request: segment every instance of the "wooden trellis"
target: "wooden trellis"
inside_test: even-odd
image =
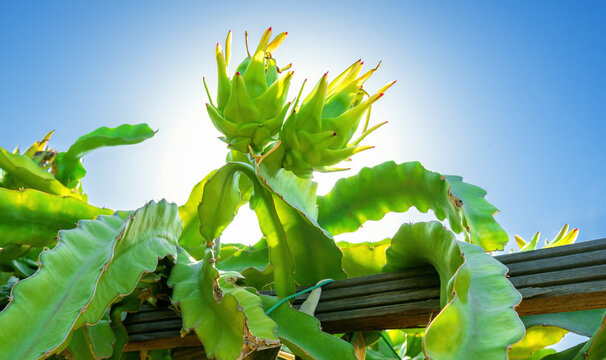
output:
[[[320,320],[323,330],[333,333],[415,327],[426,325],[439,311],[439,279],[433,267],[422,267],[397,272],[380,274],[336,281],[324,286],[315,316]],[[606,238],[565,246],[499,256],[495,257],[508,267],[510,280],[523,297],[523,301],[516,309],[519,316],[606,308]],[[195,335],[179,336],[182,324],[181,318],[173,310],[148,307],[127,316],[125,323],[130,341],[125,351],[158,348],[197,347],[180,350],[201,353],[201,344]],[[304,294],[295,299],[294,306],[299,307],[309,294]]]

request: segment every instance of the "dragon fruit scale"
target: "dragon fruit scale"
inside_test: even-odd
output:
[[[280,71],[271,55],[278,47],[284,39],[287,33],[280,33],[271,41],[271,27],[265,31],[255,51],[241,62],[232,78],[229,78],[228,71],[231,49],[231,30],[228,34],[224,54],[219,43],[216,47],[216,58],[218,70],[218,87],[215,105],[209,95],[210,104],[206,105],[209,116],[215,127],[225,135],[220,139],[228,144],[228,148],[242,152],[249,152],[249,147],[256,153],[261,152],[267,143],[273,139],[278,132],[283,122],[290,104],[286,102],[288,90],[293,73],[291,70],[280,77]]]
[[[282,165],[286,169],[292,171],[300,177],[310,177],[313,171],[319,171],[323,172],[341,170],[332,166],[371,146],[359,146],[360,141],[383,124],[379,124],[369,129],[365,126],[361,136],[357,140],[350,142],[359,125],[361,118],[395,81],[389,83],[372,96],[368,95],[363,89],[364,82],[377,70],[378,66],[358,77],[364,63],[358,60],[329,84],[327,74],[322,77],[316,86],[304,100],[299,108],[293,110],[286,120],[280,133],[280,139],[286,150]]]

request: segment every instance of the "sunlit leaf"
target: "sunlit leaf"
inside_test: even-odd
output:
[[[527,328],[524,338],[519,342],[513,345],[508,352],[509,359],[525,359],[531,356],[539,350],[551,345],[558,343],[568,331],[557,327],[549,326],[533,326]]]
[[[231,180],[238,174],[248,177],[253,186],[253,191],[250,201],[250,206],[256,213],[261,231],[266,239],[269,251],[269,260],[274,270],[274,285],[279,296],[284,297],[295,293],[295,282],[294,277],[295,263],[287,241],[286,233],[276,210],[272,193],[261,185],[252,166],[246,163],[238,162],[233,162],[225,165],[216,172],[213,178],[222,179],[231,183],[236,187],[236,182]],[[226,203],[230,204],[228,210],[223,212],[220,216],[211,216],[207,220],[205,215],[212,214],[218,203],[222,204],[222,198],[211,195],[204,195],[198,210],[202,228],[216,229],[233,220],[235,202],[231,195],[227,196]],[[209,193],[208,188],[205,194]],[[216,185],[220,188],[224,186]],[[206,220],[209,224],[205,225]]]
[[[369,242],[355,243],[341,242],[337,243],[343,254],[343,267],[349,278],[371,275],[380,273],[382,268],[386,263],[385,251],[390,245],[390,239],[386,239],[378,242]]]
[[[0,231],[3,235],[0,239],[0,248],[12,244],[29,245],[38,247],[49,246],[53,244],[59,230],[74,228],[79,220],[86,219],[92,219],[101,214],[111,214],[112,210],[95,207],[73,197],[62,197],[48,194],[35,190],[9,190],[0,188]]]
[[[291,172],[277,167],[272,156],[280,157],[279,148],[264,158],[256,167],[256,171],[261,181],[272,193],[276,211],[280,221],[284,228],[289,249],[295,261],[295,279],[299,285],[312,285],[323,279],[330,278],[336,280],[345,278],[346,275],[342,268],[342,254],[331,235],[317,223],[316,192],[317,184],[309,179],[303,179],[296,176]]]
[[[580,335],[591,337],[600,326],[604,314],[606,310],[604,309],[599,309],[595,310],[590,310],[543,314],[526,316],[520,317],[526,327],[537,326],[555,326]]]
[[[176,205],[163,200],[157,203],[152,201],[132,214],[121,236],[116,243],[111,261],[105,266],[105,270],[98,281],[94,296],[76,324],[76,327],[83,323],[94,324],[101,318],[110,304],[122,296],[131,293],[144,273],[153,272],[157,267],[158,259],[170,256],[176,260],[177,254],[177,242],[180,235],[182,225]]]
[[[569,349],[550,355],[544,357],[543,360],[601,360],[606,359],[606,313],[599,327],[587,342],[581,343]]]
[[[266,240],[264,239],[251,246],[244,246],[242,245],[238,248],[232,245],[228,244],[222,246],[220,256],[216,265],[217,269],[222,270],[231,270],[239,272],[244,277],[243,281],[247,286],[251,286],[260,291],[273,283],[273,269],[269,263],[269,254]]]
[[[456,240],[453,233],[447,230],[438,222],[403,224],[392,240],[392,246],[386,250],[387,264],[383,271],[393,271],[426,264],[434,265],[440,278],[442,310],[427,327],[425,338],[425,352],[428,357],[439,359],[507,359],[507,348],[524,336],[524,326],[514,310],[522,298],[505,276],[507,268],[476,245]]]
[[[233,220],[239,208],[243,203],[239,188],[239,179],[241,172],[235,171],[236,167],[229,166],[228,164],[215,172],[207,178],[203,190],[201,201],[198,208],[198,213],[200,225],[199,230],[203,238],[207,241],[211,241],[219,237],[223,231]]]
[[[184,329],[194,329],[204,345],[207,356],[214,356],[220,360],[227,360],[236,359],[243,352],[247,352],[252,344],[268,342],[273,339],[257,339],[256,335],[267,335],[270,330],[263,326],[254,333],[255,329],[245,326],[245,318],[252,315],[261,316],[257,313],[240,311],[240,307],[250,309],[252,299],[248,297],[239,299],[234,290],[221,292],[217,283],[220,274],[212,264],[213,258],[212,250],[207,247],[202,260],[196,261],[187,254],[184,250],[180,249],[177,263],[170,274],[169,285],[174,287],[173,294],[173,301],[179,304],[182,314]],[[244,342],[244,335],[247,335],[248,342]],[[251,322],[259,319],[254,317]]]
[[[299,357],[304,360],[309,360],[313,359],[320,360],[350,360],[355,359],[354,349],[349,343],[329,334],[325,333],[321,331],[319,321],[315,318],[306,314],[291,308],[287,302],[281,305],[268,315],[278,324],[277,334],[281,341],[292,351]],[[267,310],[278,302],[276,298],[262,295],[263,307]]]
[[[550,348],[544,348],[546,349],[541,349],[537,351],[535,351],[532,355],[528,357],[523,359],[524,360],[540,360],[544,358],[548,355],[554,354],[558,352],[554,349]]]
[[[0,147],[0,168],[11,175],[16,182],[18,186],[23,188],[39,190],[49,194],[64,196],[70,196],[80,198],[80,195],[66,187],[60,182],[50,173],[40,167],[31,159],[25,155],[13,154]]]
[[[450,191],[456,198],[462,202],[462,208],[460,213],[467,231],[465,236],[473,243],[481,246],[486,250],[490,251],[495,250],[501,250],[508,241],[509,236],[498,223],[494,220],[494,216],[498,213],[498,209],[485,199],[486,191],[479,187],[468,183],[463,182],[462,176],[444,176],[450,187]]]
[[[209,178],[215,174],[215,170],[206,176],[205,178],[195,185],[191,192],[189,197],[185,204],[179,207],[179,214],[183,223],[183,230],[178,244],[187,248],[197,248],[204,245],[204,239],[200,233],[200,223],[198,215],[198,207],[202,199],[204,191],[204,187]]]
[[[41,268],[35,275],[18,283],[12,290],[13,301],[0,313],[0,346],[6,359],[36,359],[51,352],[65,340],[77,318],[93,296],[96,284],[105,266],[111,259],[115,243],[125,222],[123,218],[115,216],[101,216],[96,220],[81,220],[76,229],[59,231],[59,244],[53,249],[40,254]]]
[[[405,212],[413,206],[422,213],[432,209],[439,220],[448,219],[452,230],[458,233],[470,231],[471,241],[487,250],[502,249],[509,237],[493,218],[496,209],[484,199],[485,192],[479,188],[463,182],[457,177],[449,176],[447,181],[442,175],[427,170],[418,162],[398,164],[394,162],[387,162],[371,168],[363,168],[359,174],[339,180],[329,194],[318,198],[318,221],[320,225],[334,235],[355,231],[367,220],[381,220],[388,212]]]
[[[81,163],[81,158],[89,152],[101,147],[134,144],[139,143],[153,136],[156,133],[146,124],[140,124],[134,125],[124,124],[114,128],[102,127],[77,139],[67,152],[62,152],[57,155],[54,166],[56,171],[55,176],[64,185],[71,189],[75,188],[80,180],[85,176],[86,172]]]

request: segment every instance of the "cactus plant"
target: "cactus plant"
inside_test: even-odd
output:
[[[230,149],[248,153],[250,147],[256,152],[261,151],[264,147],[279,131],[290,104],[285,102],[293,72],[292,70],[281,76],[275,60],[272,56],[272,52],[277,49],[287,34],[286,32],[278,34],[271,42],[271,27],[265,31],[252,56],[248,56],[241,62],[232,78],[228,77],[228,71],[231,49],[231,31],[227,35],[225,54],[218,43],[215,52],[217,62],[218,74],[218,85],[216,105],[212,100],[207,88],[210,103],[205,104],[209,115],[216,128],[225,135],[220,139],[227,143]]]

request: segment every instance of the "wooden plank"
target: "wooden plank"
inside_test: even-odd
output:
[[[123,351],[125,352],[160,349],[176,348],[177,350],[171,354],[171,358],[177,360],[206,360],[208,359],[204,351],[202,344],[196,335],[188,335],[184,337],[174,336],[145,341],[129,342],[125,347]],[[279,345],[270,348],[252,351],[243,358],[243,360],[275,360],[281,348]]]
[[[129,334],[138,334],[153,331],[156,329],[171,330],[177,330],[177,335],[182,326],[182,322],[180,317],[173,313],[173,315],[171,319],[156,320],[153,322],[154,326],[150,328],[151,322],[128,323],[128,330]]]
[[[343,332],[424,326],[440,312],[439,289],[439,278],[433,268],[425,266],[397,272],[380,274],[337,281],[324,286],[315,316],[321,321],[323,329],[330,332]],[[523,300],[517,308],[519,315],[527,315],[582,310],[606,308],[606,238],[561,247],[497,256],[498,260],[507,265],[511,282],[522,294]],[[141,312],[128,315],[125,324],[131,336],[131,341],[145,342],[161,336],[173,337],[179,334],[180,320],[172,310],[152,310],[145,308]],[[296,298],[293,306],[298,307],[309,294],[303,294]]]
[[[427,325],[440,311],[440,303],[439,299],[433,299],[401,304],[397,304],[327,313],[319,314],[315,316],[320,320],[323,330],[332,333],[372,330],[377,330],[403,328],[407,328]]]
[[[376,294],[366,295],[328,301],[319,302],[316,311],[317,314],[330,312],[379,306],[393,304],[410,302],[435,298],[439,298],[440,294],[439,287],[416,290],[402,290]]]
[[[606,280],[598,280],[585,282],[551,286],[540,288],[541,292],[536,294],[537,287],[524,288],[519,290],[524,298],[522,302],[516,309],[521,316],[550,313],[599,309],[606,308]]]
[[[176,349],[172,351],[171,356],[171,360],[206,360],[207,358],[203,347],[200,343],[200,345],[193,347],[181,347]]]
[[[553,271],[549,272],[524,275],[510,278],[511,283],[518,289],[529,287],[542,287],[554,285],[573,283],[579,283],[606,278],[606,265],[599,265],[580,268]]]
[[[124,352],[146,350],[163,349],[185,347],[198,347],[203,346],[197,336],[193,335],[189,335],[184,337],[176,336],[169,336],[162,338],[163,337],[148,340],[138,341],[132,339],[124,348]]]
[[[379,274],[334,282],[323,287],[322,301],[351,297],[384,292],[425,287],[439,284],[439,280],[431,267],[416,268],[412,271]],[[531,274],[536,276],[529,279],[540,279],[537,274],[552,272],[558,270],[566,277],[563,281],[578,281],[582,274],[578,271],[592,271],[599,268],[580,270],[582,268],[595,265],[606,265],[606,249],[600,249],[593,251],[595,247],[606,247],[606,241],[599,240],[595,245],[581,247],[588,251],[580,253],[575,250],[577,245],[559,247],[567,252],[558,251],[560,255],[556,258],[537,259],[536,251],[524,252],[526,261],[510,263],[508,275],[513,279],[519,276]],[[296,298],[295,303],[299,303],[305,300],[309,294],[302,294]],[[520,260],[519,254],[499,256],[499,260],[505,260],[514,255]],[[573,269],[577,270],[570,273],[562,270]],[[558,272],[548,276],[560,276]],[[266,294],[273,295],[273,291]],[[304,286],[297,290],[303,290]],[[346,281],[347,287],[343,286]],[[598,274],[603,273],[598,270]]]
[[[172,310],[168,309],[158,309],[148,305],[146,307],[144,304],[138,312],[129,314],[127,318],[129,324],[142,323],[153,321],[158,321],[172,319],[175,317],[176,312]]]
[[[338,311],[323,313],[317,313],[316,317],[320,320],[324,330],[336,333],[346,331],[376,330],[414,327],[427,325],[430,320],[440,312],[439,298],[423,301]],[[590,282],[551,286],[542,288],[530,287],[519,290],[524,298],[520,305],[516,309],[521,316],[549,313],[597,309],[606,308],[606,280],[601,280]]]
[[[150,330],[144,333],[134,334],[131,335],[129,330],[131,326],[125,325],[126,328],[129,333],[129,340],[135,342],[144,342],[162,338],[171,338],[180,336],[180,330],[172,329],[164,330],[161,325],[155,322],[150,322],[149,324]]]
[[[511,276],[518,276],[528,274],[548,272],[550,271],[570,269],[596,265],[606,264],[606,249],[602,250],[598,250],[559,256],[551,258],[527,260],[528,261],[511,263],[507,264],[509,269],[508,274]]]
[[[569,245],[561,246],[550,248],[545,248],[529,251],[496,256],[495,258],[506,265],[517,262],[530,261],[548,258],[553,258],[561,256],[586,252],[606,249],[606,238],[593,240]]]
[[[341,287],[335,289],[328,286],[323,287],[322,301],[327,301],[351,298],[356,296],[385,293],[395,291],[410,290],[426,288],[434,288],[439,285],[439,278],[432,268],[430,273],[423,275],[419,275],[414,277],[389,280],[386,281],[380,277],[375,278],[373,283],[364,284],[364,285],[357,284],[353,286],[345,288]],[[302,301],[307,298],[308,294],[303,294],[296,299]]]

